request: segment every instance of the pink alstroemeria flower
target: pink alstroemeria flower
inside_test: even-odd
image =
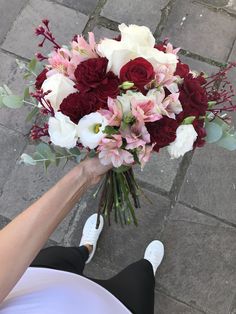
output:
[[[123,112],[120,104],[117,100],[111,99],[113,98],[108,97],[108,102],[107,102],[109,110],[103,109],[99,110],[99,114],[100,113],[107,119],[108,123],[108,125],[113,126],[120,126],[123,116]]]
[[[129,152],[121,148],[122,144],[122,139],[121,135],[113,135],[113,137],[111,138],[103,138],[98,148],[99,154],[98,156],[100,160],[103,165],[108,165],[112,163],[114,167],[118,168],[122,165],[132,164],[134,162],[134,158],[132,154]]]
[[[68,76],[68,68],[70,64],[71,53],[68,49],[62,48],[58,49],[56,50],[58,51],[53,51],[48,59],[49,64],[51,65],[52,69],[47,72],[47,77],[48,77],[57,73],[60,73],[66,76]]]
[[[152,150],[155,145],[156,144],[151,144],[153,145],[147,145],[143,146],[141,150],[139,150],[138,154],[138,158],[141,165],[141,170],[143,170],[143,169],[146,164],[150,159]]]
[[[155,110],[156,104],[157,103],[153,100],[151,99],[137,100],[134,96],[131,100],[131,104],[132,112],[133,115],[139,123],[143,124],[146,122],[153,122],[161,119],[162,117],[162,115]]]
[[[122,131],[122,136],[126,139],[127,145],[126,144],[126,149],[131,149],[139,148],[144,146],[148,143],[150,143],[150,135],[147,130],[146,126],[144,124],[142,125],[139,123],[135,123],[132,127],[127,129],[124,131]]]
[[[76,39],[77,40],[72,41],[71,44],[71,57],[70,64],[68,69],[68,73],[71,79],[75,79],[74,74],[75,70],[80,63],[86,60],[93,58],[98,58],[98,56],[95,49],[96,45],[96,44],[93,32],[89,32],[89,41],[87,42],[83,37],[83,36],[78,35]]]

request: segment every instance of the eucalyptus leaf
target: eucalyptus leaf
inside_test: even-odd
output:
[[[26,122],[28,122],[32,121],[32,120],[39,112],[39,108],[35,107],[36,108],[32,108],[34,109],[28,114],[26,118]]]
[[[42,158],[50,160],[51,162],[55,162],[56,157],[54,153],[52,151],[49,145],[45,143],[41,142],[43,143],[41,143],[37,146],[36,150],[42,157]]]
[[[59,146],[54,146],[54,150],[59,157],[63,156],[68,155],[68,151],[66,149]]]
[[[236,134],[227,134],[227,133],[220,139],[221,140],[217,142],[217,146],[218,144],[219,146],[224,148],[230,151],[232,151],[236,150]]]
[[[221,126],[213,122],[209,122],[207,123],[206,123],[205,127],[207,135],[205,139],[207,141],[205,142],[212,143],[217,142],[222,137],[223,133]]]
[[[29,87],[26,87],[24,91],[24,100],[26,100],[30,98],[30,96]]]
[[[69,149],[69,153],[73,155],[77,155],[77,156],[81,154],[81,153],[78,147],[74,147],[74,148]]]
[[[8,96],[9,95],[13,95],[13,93],[9,87],[5,84],[3,86]]]
[[[37,63],[37,61],[34,57],[29,63],[28,65],[28,69],[31,71],[34,71]]]
[[[21,158],[20,163],[24,163],[26,165],[36,165],[37,163],[31,156],[25,153],[24,152],[21,156]]]
[[[23,103],[23,99],[21,97],[14,95],[10,95],[8,96],[3,96],[2,101],[5,106],[9,108],[16,109],[20,108],[21,106],[22,108]]]

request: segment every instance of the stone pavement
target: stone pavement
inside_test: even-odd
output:
[[[107,278],[115,273],[131,262],[141,258],[146,245],[153,239],[158,238],[164,242],[166,249],[165,259],[157,274],[155,313],[162,314],[236,314],[236,181],[235,152],[231,153],[214,146],[208,146],[179,160],[171,161],[165,151],[155,156],[143,173],[136,170],[140,183],[151,200],[152,204],[143,201],[142,209],[137,211],[140,226],[122,228],[114,224],[110,228],[106,226],[93,262],[87,267],[86,274],[100,278]],[[158,40],[167,36],[175,46],[181,46],[182,59],[196,69],[212,73],[228,61],[236,61],[236,0],[229,0],[56,0],[0,0],[0,85],[7,82],[16,92],[21,92],[23,84],[20,72],[15,63],[16,58],[23,60],[30,58],[37,49],[37,41],[33,35],[33,30],[40,22],[42,18],[48,18],[59,41],[65,43],[76,33],[94,31],[97,38],[104,36],[116,36],[117,26],[120,22],[142,24],[149,26]],[[57,181],[73,164],[67,165],[66,169],[50,169],[46,177],[42,168],[26,167],[16,163],[22,152],[32,149],[27,136],[30,128],[24,121],[28,108],[18,111],[0,110],[0,227],[2,227]],[[81,233],[81,228],[88,215],[97,209],[90,190],[52,236],[48,244],[78,245]],[[232,73],[232,79],[236,79],[236,73]]]

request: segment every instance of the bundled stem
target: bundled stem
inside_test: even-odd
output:
[[[135,208],[140,208],[140,203],[139,198],[140,188],[135,180],[134,175],[132,168],[127,169],[121,172],[118,172],[114,169],[109,171],[106,176],[102,184],[99,188],[101,191],[101,196],[98,208],[98,212],[97,227],[98,228],[100,221],[100,215],[102,214],[108,219],[109,225],[112,211],[114,210],[114,215],[116,223],[120,222],[122,226],[125,224],[130,224],[132,220],[137,227],[137,221],[135,213]],[[131,197],[132,199],[133,202],[131,202]]]

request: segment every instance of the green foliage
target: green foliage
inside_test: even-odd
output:
[[[10,89],[7,85],[4,85],[0,87],[0,107],[6,107],[14,109],[18,109],[18,108],[22,107],[23,103],[23,98],[19,96],[15,95],[14,96],[12,92]]]
[[[115,127],[110,126],[106,126],[103,132],[104,133],[108,135],[112,135],[117,134],[119,133],[119,129],[118,131]]]
[[[195,119],[197,117],[193,116],[188,116],[190,117],[186,117],[181,124],[184,125],[192,124],[192,123]]]
[[[210,143],[214,143],[218,141],[222,136],[223,132],[221,126],[214,122],[207,122],[205,125],[206,132],[207,134],[206,139],[205,137],[206,142]]]

